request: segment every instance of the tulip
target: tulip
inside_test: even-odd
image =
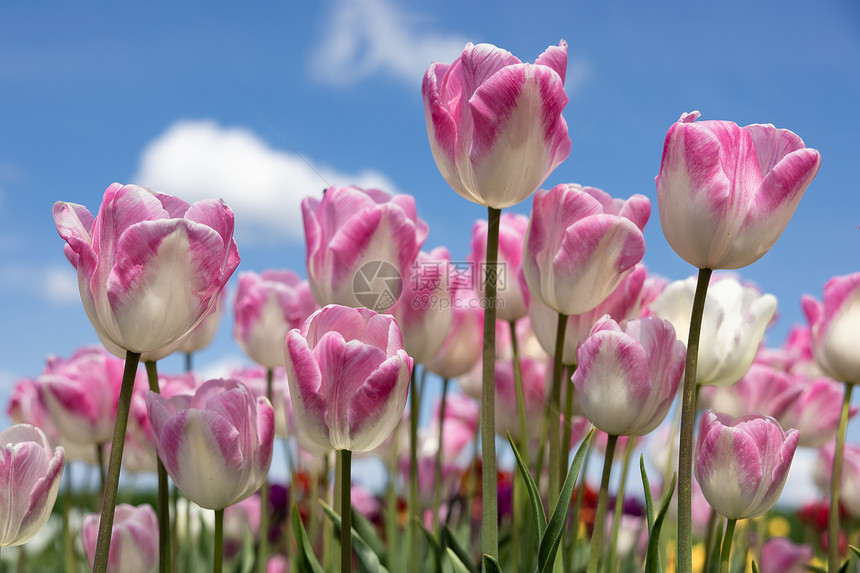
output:
[[[795,382],[793,376],[762,364],[754,363],[746,374],[735,385],[722,387],[707,386],[700,390],[699,404],[728,415],[736,417],[754,413],[769,416],[779,420],[791,405],[795,403],[804,389]],[[786,427],[796,427],[790,424]]]
[[[284,365],[283,343],[288,331],[301,326],[310,314],[319,308],[311,292],[307,281],[302,281],[294,272],[269,270],[259,274],[244,271],[239,277],[239,285],[234,304],[235,321],[234,336],[242,350],[255,362],[267,368],[273,368]]]
[[[68,359],[49,357],[44,373],[39,377],[40,393],[43,401],[47,407],[54,425],[61,436],[68,441],[81,445],[99,445],[110,442],[113,433],[124,363],[98,347],[86,347],[78,350]]]
[[[523,215],[505,213],[500,216],[497,287],[497,297],[499,301],[496,318],[506,321],[515,321],[525,317],[527,312],[526,299],[527,295],[518,278],[522,265],[523,246],[528,225],[528,218]],[[483,295],[484,279],[486,268],[486,251],[488,231],[488,224],[486,220],[479,220],[473,225],[470,261],[476,266],[473,270],[479,279],[477,287],[479,294]]]
[[[234,557],[241,549],[244,543],[246,532],[256,541],[260,538],[261,528],[261,497],[256,495],[252,495],[237,503],[229,506],[224,511],[223,533],[224,537],[224,554],[227,559]]]
[[[227,290],[225,287],[220,293],[210,311],[196,327],[178,341],[176,351],[185,353],[187,355],[201,350],[209,346],[215,335],[223,311],[224,301]]]
[[[786,537],[771,537],[762,543],[759,567],[760,573],[802,573],[807,570],[806,565],[810,563],[814,554],[812,546],[805,544],[796,544]]]
[[[379,315],[366,308],[353,309],[332,304],[314,313],[300,329],[293,329],[286,336],[285,351],[289,384],[297,428],[319,451],[336,450],[365,451],[375,448],[387,438],[398,424],[405,407],[413,361],[402,348],[402,336],[396,323],[391,315]]]
[[[816,362],[823,372],[835,380],[851,383],[860,383],[860,357],[856,351],[855,343],[860,331],[860,272],[833,278],[825,284],[823,304],[806,294],[801,301],[810,327],[812,348]]]
[[[782,490],[798,443],[799,433],[794,429],[784,431],[774,419],[766,416],[754,415],[735,418],[709,410],[701,416],[695,459],[695,475],[709,504],[717,511],[728,519],[736,520],[756,517],[770,510],[776,502]]]
[[[156,514],[150,505],[133,506],[128,504],[119,504],[116,508],[109,554],[107,571],[113,573],[151,573],[158,569],[158,524]],[[93,567],[100,514],[90,514],[84,517],[81,532],[82,543],[90,567]]]
[[[663,231],[669,244],[682,259],[701,269],[734,269],[748,266],[760,258],[772,247],[783,231],[807,187],[815,176],[820,164],[819,152],[805,147],[802,139],[790,131],[776,128],[772,125],[754,124],[742,128],[729,121],[694,121],[700,117],[698,110],[684,115],[667,131],[659,173],[656,177],[658,207]]]
[[[650,202],[643,195],[635,195],[626,201],[614,199],[599,189],[571,184],[561,184],[548,191],[542,190],[535,197],[523,254],[523,274],[532,296],[563,315],[581,314],[595,308],[618,286],[621,280],[643,257],[645,248],[642,232],[650,214]]]
[[[275,412],[275,436],[286,437],[295,433],[295,427],[286,372],[285,368],[280,367],[273,370],[272,377],[271,401]],[[230,376],[243,382],[255,397],[267,397],[268,383],[268,369],[261,367],[252,367],[233,371]]]
[[[219,510],[242,500],[254,493],[265,480],[271,460],[274,434],[274,411],[266,398],[255,398],[247,387],[235,380],[208,380],[191,395],[177,395],[167,398],[150,390],[147,395],[148,414],[160,457],[173,481],[184,495],[202,507]]]
[[[106,189],[101,208],[95,218],[84,206],[57,201],[52,209],[59,235],[67,242],[65,253],[77,271],[84,310],[100,337],[128,351],[139,353],[156,350],[175,341],[190,331],[207,315],[221,290],[239,263],[239,255],[233,236],[233,214],[222,201],[208,200],[189,205],[182,200],[133,185],[124,186],[116,183]]]
[[[839,501],[842,507],[853,517],[860,518],[860,445],[845,443],[843,451],[842,465],[838,484],[839,490]],[[819,449],[818,457],[813,472],[813,480],[820,490],[828,494],[832,494],[832,472],[835,448],[835,443],[831,441]]]
[[[543,418],[550,389],[551,380],[547,376],[548,364],[546,360],[539,360],[524,356],[520,358],[520,365],[523,395],[523,402],[526,420],[535,422],[525,426],[528,436],[522,436],[518,422],[518,410],[517,391],[515,381],[515,366],[512,361],[497,361],[495,365],[496,426],[494,431],[503,438],[509,431],[512,438],[519,443],[522,439],[537,440],[541,439],[541,424],[533,421]]]
[[[736,383],[750,368],[767,327],[776,312],[777,299],[771,294],[761,295],[755,288],[742,286],[735,278],[723,277],[716,280],[710,285],[705,302],[696,374],[698,384],[727,386]],[[683,281],[676,281],[668,285],[661,295],[651,304],[651,313],[673,323],[678,340],[686,341],[690,326],[691,309],[696,288],[696,279],[691,277]]]
[[[615,290],[593,309],[580,314],[566,316],[566,322],[562,362],[567,365],[576,364],[576,348],[587,338],[596,322],[605,315],[618,322],[636,317],[639,313],[641,294],[648,273],[641,263],[636,265],[630,273],[623,277]],[[530,300],[528,312],[534,332],[543,349],[549,353],[554,353],[558,314],[535,297]]]
[[[307,248],[307,265],[308,279],[312,293],[320,305],[339,304],[354,307],[363,306],[381,311],[390,308],[399,298],[402,288],[402,277],[407,276],[428,234],[427,224],[417,217],[414,198],[408,195],[391,196],[377,189],[362,190],[356,187],[331,187],[325,191],[322,200],[308,197],[301,201]]]
[[[64,450],[61,446],[52,450],[44,433],[39,428],[26,424],[16,424],[0,433],[0,514],[3,518],[0,534],[0,547],[18,546],[27,542],[39,532],[48,520],[57,497],[64,461]]]
[[[800,433],[799,447],[819,448],[834,437],[838,429],[841,411],[841,403],[844,393],[840,385],[825,377],[810,379],[801,374],[794,375],[795,385],[801,390],[795,398],[778,418],[782,426],[796,428]],[[856,407],[849,410],[849,418],[858,412]]]
[[[573,383],[586,417],[599,429],[611,435],[645,435],[657,427],[663,420],[675,396],[684,368],[685,353],[683,344],[676,339],[674,330],[669,322],[652,317],[630,321],[621,326],[609,317],[605,317],[596,323],[590,335],[577,351],[578,366],[573,376]]]
[[[391,314],[395,317],[403,335],[404,348],[416,363],[426,363],[439,351],[449,332],[453,316],[450,294],[450,256],[446,247],[439,247],[427,253],[422,250],[418,255],[411,269],[401,297],[398,302],[391,310]]]
[[[567,64],[567,44],[562,40],[558,46],[551,46],[532,64],[525,64],[508,52],[489,44],[467,44],[461,56],[451,64],[432,63],[424,77],[422,89],[429,142],[438,168],[448,184],[461,196],[473,202],[497,209],[509,207],[527,199],[569,154],[571,146],[566,123],[561,113],[568,100],[563,88]]]
[[[479,299],[471,288],[458,288],[452,290],[450,294],[453,314],[449,330],[445,339],[441,346],[434,356],[424,364],[427,369],[445,379],[455,378],[467,373],[480,361],[482,349],[482,328],[483,316],[481,303],[484,299]]]

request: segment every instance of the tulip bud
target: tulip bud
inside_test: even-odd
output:
[[[118,504],[115,510],[107,568],[108,573],[152,573],[158,570],[158,522],[154,509],[149,505],[134,506],[127,504]],[[89,565],[92,569],[94,563],[100,516],[94,513],[84,517],[81,532],[82,542]]]

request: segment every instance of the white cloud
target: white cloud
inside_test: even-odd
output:
[[[236,234],[240,239],[285,238],[300,241],[304,238],[300,204],[303,198],[310,195],[320,197],[323,189],[331,185],[354,185],[379,188],[393,194],[398,193],[392,182],[379,172],[366,170],[353,174],[344,173],[291,153],[271,147],[248,128],[223,127],[210,120],[182,120],[171,125],[164,133],[148,144],[141,154],[138,172],[133,180],[137,183],[165,193],[178,196],[189,202],[212,197],[222,198],[236,215]]]
[[[24,263],[8,263],[0,267],[0,274],[3,278],[0,288],[0,292],[6,292],[18,295],[37,295],[45,302],[55,305],[63,305],[75,303],[80,303],[80,297],[76,272],[70,265],[66,266],[56,265],[41,267]]]
[[[76,272],[69,266],[68,268],[62,267],[49,267],[41,271],[41,281],[42,287],[41,291],[46,300],[55,304],[66,304],[80,302],[80,294]]]
[[[313,77],[323,83],[339,86],[354,84],[374,74],[383,73],[402,80],[413,86],[418,86],[432,61],[450,62],[459,57],[468,39],[458,35],[429,32],[421,18],[406,12],[388,0],[338,0],[335,4],[321,42],[311,58],[310,67]]]

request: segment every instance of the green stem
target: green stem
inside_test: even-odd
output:
[[[705,554],[703,572],[708,573],[711,569],[711,560],[713,556],[714,550],[719,551],[719,540],[717,540],[715,534],[717,526],[717,521],[722,519],[714,509],[711,509],[705,537]]]
[[[418,476],[417,443],[418,421],[420,409],[420,399],[415,369],[413,369],[410,384],[410,472],[408,505],[410,518],[406,529],[409,549],[410,563],[418,563],[419,555],[419,533],[418,526],[420,522]]]
[[[686,358],[686,364],[681,406],[681,419],[679,449],[678,485],[677,564],[679,573],[692,573],[692,472],[694,427],[697,410],[696,402],[697,369],[699,341],[707,291],[712,269],[699,269],[698,278],[691,315]]]
[[[488,207],[488,235],[486,255],[486,276],[485,293],[486,303],[484,313],[483,333],[484,338],[482,362],[481,431],[482,455],[482,512],[481,549],[482,553],[498,558],[498,512],[495,440],[495,413],[494,409],[495,387],[495,346],[497,291],[496,281],[500,220],[501,210]]]
[[[842,467],[844,444],[847,421],[849,416],[851,396],[854,384],[845,383],[844,396],[836,439],[831,478],[831,495],[828,526],[828,573],[837,573],[840,566],[838,548],[839,526],[839,489],[842,471]]]
[[[623,513],[624,501],[624,497],[629,466],[635,444],[635,440],[633,436],[628,436],[623,463],[623,467],[618,488],[614,510],[613,528],[611,533],[609,553],[607,563],[606,572],[611,573],[615,573],[615,564],[617,552],[617,544],[621,520]]]
[[[169,503],[168,476],[164,465],[159,455],[157,459],[158,492],[157,503],[157,511],[159,526],[159,573],[169,573],[171,560],[170,551],[170,528]],[[144,363],[148,379],[149,387],[152,392],[160,393],[156,362],[147,360]]]
[[[76,572],[75,559],[74,542],[69,522],[72,498],[71,479],[71,464],[67,462],[65,470],[64,501],[62,515],[64,561],[66,573],[72,573]]]
[[[185,371],[189,374],[192,370],[192,363],[193,365],[192,357],[192,353],[187,351],[184,355],[184,363]]]
[[[260,489],[261,495],[260,536],[256,565],[256,569],[258,573],[264,573],[268,554],[269,524],[269,492],[268,479],[265,479]],[[273,399],[273,387],[274,369],[269,367],[266,373],[266,396],[271,403]]]
[[[333,565],[332,560],[332,556],[334,551],[332,547],[333,543],[333,526],[330,520],[324,519],[321,523],[323,538],[323,566],[326,571],[330,571]],[[334,506],[333,500],[329,495],[329,477],[331,466],[330,456],[327,452],[324,457],[324,464],[323,479],[322,484],[325,498],[331,506]],[[316,495],[311,500],[311,508],[312,516],[316,516],[319,521],[319,506]],[[319,494],[319,488],[317,488],[317,494]]]
[[[106,479],[93,568],[94,573],[106,573],[108,560],[122,458],[131,400],[137,368],[140,360],[140,353],[127,351],[126,356],[120,395],[118,405],[107,475]]]
[[[560,476],[561,483],[566,478],[569,461],[571,446],[571,433],[574,389],[571,380],[573,373],[576,368],[576,364],[566,366],[568,374],[565,380],[565,399],[564,416],[561,426],[562,430],[561,439],[561,450],[562,464]]]
[[[170,532],[171,552],[171,571],[177,571],[178,556],[180,549],[179,550],[178,528],[178,511],[179,491],[175,484],[173,485],[171,499],[171,513],[173,516],[172,524]]]
[[[596,511],[592,538],[587,573],[597,573],[605,530],[604,524],[605,520],[609,482],[614,453],[618,436],[608,435],[607,444],[604,459],[604,465],[603,472]]]
[[[526,418],[524,392],[522,378],[515,321],[509,321],[510,332],[513,357],[512,357],[515,379],[515,384],[517,399],[517,408],[520,434],[519,445],[519,451],[521,456],[527,463],[530,461],[529,450],[529,441]]]
[[[559,495],[562,469],[560,446],[560,430],[559,426],[560,406],[560,396],[562,372],[564,368],[563,361],[563,355],[564,339],[567,321],[567,317],[561,313],[558,313],[556,339],[553,370],[553,376],[549,406],[548,422],[549,444],[549,483],[548,492],[549,508],[554,508]]]
[[[105,445],[102,443],[96,445],[96,456],[99,473],[99,483],[98,498],[96,504],[97,511],[101,511],[104,501],[106,478],[105,449]]]
[[[336,513],[341,515],[342,511],[342,503],[343,489],[349,487],[349,484],[343,484],[343,469],[342,471],[343,460],[338,451],[334,451],[335,463],[335,469],[334,474],[335,482],[333,490],[333,497],[330,503]],[[333,566],[337,563],[341,561],[342,552],[340,543],[332,543],[331,546],[332,553],[331,562]]]
[[[214,552],[213,567],[213,573],[221,573],[223,564],[223,520],[224,508],[215,510]]]
[[[439,424],[437,440],[437,449],[435,461],[434,484],[433,531],[438,535],[440,534],[439,527],[439,513],[440,509],[442,484],[442,461],[444,429],[444,420],[447,396],[449,387],[449,378],[444,378],[443,383],[439,414]]]
[[[393,571],[397,570],[395,558],[395,550],[397,546],[397,536],[398,527],[397,518],[398,514],[397,507],[397,493],[395,483],[395,478],[398,474],[398,456],[399,454],[397,446],[399,439],[400,426],[397,426],[394,431],[391,456],[387,461],[387,474],[388,480],[385,497],[386,501],[385,510],[385,534],[388,560],[385,564],[389,571]]]
[[[737,520],[735,519],[727,519],[727,520],[720,561],[720,573],[729,573],[731,561],[730,559],[731,553],[731,548],[735,527]]]
[[[351,450],[340,450],[339,453],[341,472],[341,556],[341,573],[350,573],[351,569],[351,487]]]

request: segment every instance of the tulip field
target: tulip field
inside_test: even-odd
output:
[[[751,124],[680,108],[653,150],[653,197],[547,180],[576,150],[569,122],[569,45],[563,39],[529,62],[494,44],[469,42],[453,61],[429,61],[420,84],[428,146],[424,159],[438,167],[445,209],[479,206],[464,258],[453,245],[431,248],[421,198],[363,185],[330,185],[300,202],[305,267],[254,271],[242,265],[239,210],[219,196],[195,201],[134,183],[107,183],[100,204],[81,205],[73,188],[56,190],[52,211],[56,242],[76,276],[81,306],[100,344],[48,356],[41,371],[16,381],[6,410],[12,423],[0,433],[0,571],[126,572],[599,573],[787,573],[860,571],[860,447],[849,435],[853,386],[860,381],[860,272],[834,275],[800,301],[805,323],[792,325],[784,342],[764,339],[780,312],[777,298],[743,275],[778,244],[827,158],[787,125]],[[815,501],[794,508],[779,503],[790,471],[803,451],[814,452]],[[646,268],[645,229],[655,227],[692,276],[669,280]],[[196,359],[229,322],[235,348],[253,365],[210,373]],[[172,357],[186,366],[180,373],[164,367]]]

